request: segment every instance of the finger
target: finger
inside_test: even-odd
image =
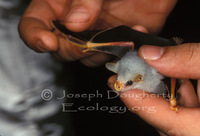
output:
[[[61,60],[69,61],[73,61],[78,60],[87,56],[93,54],[93,52],[88,52],[84,53],[81,48],[77,47],[79,46],[74,46],[74,45],[69,43],[66,39],[66,38],[61,35],[58,35],[59,46],[59,50],[54,52],[52,52],[52,55],[58,59]]]
[[[200,125],[199,123],[198,125],[193,123],[200,119],[198,117],[200,113],[200,109],[195,109],[179,108],[179,111],[176,113],[175,111],[171,111],[169,106],[169,102],[161,96],[144,92],[139,90],[130,90],[124,92],[119,95],[120,96],[122,100],[131,111],[137,114],[143,119],[151,125],[155,127],[159,130],[163,132],[168,135],[191,135],[197,133],[196,130],[199,130],[196,126]],[[115,76],[111,76],[108,80],[108,84],[110,88],[113,88],[113,85],[116,80],[116,74]],[[193,131],[188,131],[191,129]],[[185,84],[188,83],[187,81]],[[195,127],[196,129],[192,128]]]
[[[125,24],[129,26],[136,25],[142,25],[146,27],[149,31],[151,33],[158,33],[158,31],[163,25],[167,16],[173,8],[176,3],[177,0],[157,1],[151,2],[153,1],[140,1],[128,0],[124,1],[116,0],[109,0],[105,1],[103,9],[107,12],[105,18],[107,22],[113,26],[119,25],[123,25]]]
[[[168,136],[162,132],[163,131],[157,130],[160,135],[161,136]]]
[[[167,122],[168,123],[166,124],[161,124],[163,125],[162,128],[168,128],[169,124],[173,124],[172,122],[168,122],[168,118],[164,118],[162,116],[166,115],[164,114],[169,115],[166,117],[172,116],[172,118],[174,113],[175,115],[175,112],[171,111],[169,106],[169,102],[163,98],[162,97],[162,96],[152,94],[144,92],[145,91],[135,90],[129,90],[120,94],[120,96],[122,100],[131,111],[137,114],[145,120],[152,125],[157,127],[158,129],[159,127],[159,120],[162,119],[163,119],[163,122]],[[159,102],[159,106],[158,104]]]
[[[189,108],[194,107],[199,107],[199,102],[197,96],[193,87],[193,86],[189,80],[185,80],[178,91],[179,94],[180,92],[181,97],[180,101],[180,105],[184,106],[185,107],[191,107]]]
[[[37,51],[43,51],[41,52],[50,51],[54,51],[58,49],[58,41],[55,35],[51,32],[50,32],[52,28],[50,21],[56,19],[56,14],[49,5],[50,4],[45,1],[39,1],[33,0],[22,17],[19,26],[19,30],[21,38],[25,41],[24,42],[28,44],[28,46]],[[56,6],[56,4],[53,5]]]
[[[83,49],[79,47],[69,43],[66,39],[66,38],[61,35],[58,35],[59,46],[60,46],[58,51],[52,52],[52,55],[59,60],[72,61],[76,60],[80,60],[83,64],[89,67],[94,67],[99,66],[112,59],[113,57],[113,55],[111,55],[103,53],[89,51],[87,52],[83,52]]]
[[[55,34],[51,32],[47,26],[40,21],[36,19],[32,18],[23,18],[21,22],[20,23],[19,27],[20,35],[21,37],[28,46],[34,50],[39,52],[43,52],[56,51],[58,48],[58,40]]]
[[[142,58],[153,67],[155,68],[161,73],[167,76],[177,78],[191,78],[196,79],[200,78],[200,73],[199,69],[200,65],[200,61],[199,60],[200,56],[199,51],[200,53],[200,47],[198,43],[190,43],[192,44],[186,43],[188,44],[184,44],[175,46],[162,47],[152,46],[147,45],[143,46],[139,49],[139,56]]]
[[[84,58],[80,60],[83,64],[89,67],[96,67],[104,64],[109,61],[113,58],[113,56],[108,54],[96,52],[97,53],[94,53],[91,55]]]
[[[198,80],[197,83],[197,92],[199,103],[200,101],[200,80]]]
[[[148,33],[147,27],[146,29],[144,26],[138,25],[136,25],[131,28],[133,29],[144,33]]]
[[[98,18],[102,8],[103,2],[103,0],[87,0],[83,1],[79,0],[73,0],[72,4],[71,5],[71,9],[68,14],[68,15],[65,20],[65,26],[72,31],[78,32],[81,31],[85,30],[90,27],[90,26],[94,24],[94,23],[97,19]]]
[[[191,108],[184,108],[180,107],[178,112],[177,113],[174,111],[170,110],[169,103],[168,101],[160,96],[153,94],[148,93],[138,90],[130,90],[124,92],[120,94],[121,99],[130,110],[138,115],[148,123],[153,126],[157,128],[163,132],[169,135],[191,135],[196,133],[197,132],[192,132],[193,130],[196,131],[199,129],[196,126],[200,125],[200,123],[197,124],[193,123],[198,121],[196,120],[200,120],[199,116],[200,112],[200,110],[199,109]],[[194,127],[198,129],[192,129],[192,127]],[[189,130],[191,129],[192,131]]]

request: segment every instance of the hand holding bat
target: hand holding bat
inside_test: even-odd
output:
[[[108,61],[111,57],[102,53],[98,53],[82,54],[80,48],[73,46],[69,43],[62,37],[52,32],[53,27],[50,20],[58,20],[62,22],[68,29],[74,32],[79,32],[87,30],[103,29],[120,25],[127,25],[131,27],[137,28],[137,30],[147,31],[150,33],[158,33],[164,24],[167,17],[175,5],[177,0],[166,0],[168,1],[150,0],[139,1],[137,0],[116,0],[118,1],[98,0],[81,1],[77,0],[58,0],[54,1],[48,0],[40,1],[36,0],[32,0],[32,1],[22,17],[20,22],[19,29],[21,37],[28,46],[34,50],[38,52],[50,52],[54,56],[62,60],[71,61],[80,60],[84,64],[91,67],[101,65]]]

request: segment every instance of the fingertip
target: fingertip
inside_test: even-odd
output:
[[[198,98],[196,94],[193,86],[191,82],[189,81],[191,80],[184,80],[181,86],[178,91],[178,92],[181,96],[180,97],[180,105],[184,106],[185,107],[190,107],[190,108],[194,107],[198,107],[200,106],[199,103]]]
[[[19,25],[19,29],[20,35],[24,42],[32,49],[38,52],[45,52],[56,51],[58,48],[58,40],[56,35],[50,31],[50,28],[49,28],[43,23],[37,19],[36,19],[29,17],[25,17],[23,18],[22,18],[20,23]]]
[[[35,34],[33,36],[29,36],[28,40],[27,38],[27,43],[29,47],[38,52],[53,52],[58,50],[58,40],[56,36],[56,35],[51,32],[50,31],[38,28],[39,29],[35,28],[33,31]]]
[[[38,44],[38,42],[36,46],[41,47],[41,46],[45,49],[50,52],[54,52],[58,50],[58,40],[57,36],[53,33],[49,31],[42,31],[38,34],[39,40],[39,42],[40,40],[42,44]]]
[[[168,105],[167,100],[166,100],[162,97],[167,97],[164,94],[162,95],[150,93],[140,90],[136,89],[133,90],[128,90],[121,93],[122,94],[124,94],[121,96],[128,96],[126,97],[121,97],[121,98],[125,103],[128,106],[132,107],[136,105],[141,107],[146,106],[158,106],[158,103],[160,103],[159,105],[165,104],[163,105]]]
[[[148,33],[148,31],[146,27],[139,25],[135,25],[131,28],[133,29],[144,33]]]
[[[147,122],[155,127],[160,128],[158,129],[169,128],[173,120],[177,113],[174,111],[170,110],[170,106],[168,101],[164,98],[162,98],[164,97],[157,94],[147,93],[147,92],[135,89],[136,90],[130,90],[120,93],[120,97],[121,99],[130,110],[138,115]],[[162,119],[162,123],[161,121]]]
[[[148,61],[152,61],[160,59],[164,53],[166,48],[164,47],[157,46],[147,45],[143,45],[139,50],[138,52],[139,56]]]
[[[94,1],[81,1],[83,2],[74,1],[72,5],[71,9],[68,14],[65,20],[65,25],[68,29],[72,31],[77,32],[83,31],[87,29],[93,25],[98,17],[101,11],[102,6],[103,2],[102,0],[98,0]]]
[[[76,32],[83,31],[85,29],[87,29],[88,24],[90,21],[91,15],[88,9],[87,9],[83,7],[78,7],[80,8],[75,8],[71,10],[66,18],[66,21],[65,26],[72,31]]]
[[[88,23],[65,23],[65,27],[69,29],[70,31],[77,32],[81,32],[86,30],[86,28],[87,30],[89,26]]]
[[[199,56],[200,56],[198,52],[200,51],[198,44],[194,43],[190,44],[186,43],[181,45],[173,46],[168,46],[164,47],[148,45],[144,45],[139,49],[138,54],[138,55],[159,72],[164,75],[170,77],[185,79],[187,78],[195,79],[199,78],[200,72],[194,72],[199,70],[199,68],[200,64],[198,60]]]
[[[108,79],[107,84],[112,90],[116,90],[114,88],[114,84],[117,78],[117,75],[114,75],[112,76]]]

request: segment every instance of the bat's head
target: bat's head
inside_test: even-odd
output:
[[[116,63],[107,63],[106,66],[109,70],[118,74],[117,80],[116,81],[114,85],[114,88],[118,91],[133,89],[140,89],[149,92],[153,92],[154,89],[155,91],[155,87],[159,84],[161,79],[163,78],[155,69],[151,67],[145,62],[140,58],[138,56],[136,52],[128,52],[125,56],[121,58],[121,60]]]

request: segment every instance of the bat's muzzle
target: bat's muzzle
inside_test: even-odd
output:
[[[114,87],[116,91],[120,91],[124,89],[124,85],[121,81],[117,80],[114,85]]]

